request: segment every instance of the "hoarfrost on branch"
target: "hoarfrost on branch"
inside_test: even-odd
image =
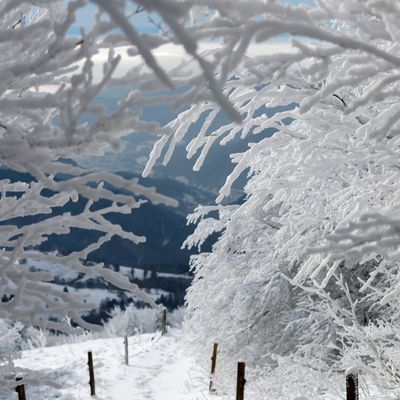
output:
[[[197,230],[185,243],[189,246],[202,244],[212,232],[222,232],[211,253],[202,253],[192,259],[195,280],[187,295],[191,324],[201,347],[216,341],[224,342],[226,358],[230,353],[259,365],[277,366],[277,359],[294,360],[299,363],[309,363],[316,369],[346,369],[346,363],[362,363],[364,368],[391,382],[398,382],[398,371],[385,346],[398,346],[393,337],[398,319],[399,269],[399,128],[400,32],[397,21],[400,14],[400,5],[394,1],[320,0],[314,5],[291,5],[271,0],[261,1],[196,0],[185,5],[195,4],[197,23],[189,32],[201,41],[221,44],[208,50],[208,58],[214,62],[216,76],[223,84],[223,92],[242,117],[242,123],[218,123],[219,106],[207,101],[193,105],[167,125],[175,132],[161,137],[150,158],[145,175],[158,159],[168,162],[177,144],[184,139],[190,125],[200,120],[201,128],[187,146],[187,158],[194,158],[193,168],[197,171],[206,160],[210,148],[254,134],[254,141],[244,153],[230,155],[235,166],[217,197],[219,217],[209,214],[210,208],[199,209],[192,218],[200,220]],[[233,184],[242,173],[248,173],[244,203],[227,207],[223,202],[229,196]],[[274,40],[283,45],[277,50]]]

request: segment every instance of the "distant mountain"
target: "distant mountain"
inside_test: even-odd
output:
[[[153,179],[145,180],[132,173],[123,172],[119,174],[125,178],[139,178],[142,184],[156,187],[158,192],[176,198],[179,202],[179,207],[175,208],[159,205],[155,205],[150,202],[144,204],[138,209],[134,209],[130,214],[108,213],[107,218],[112,222],[118,224],[126,230],[147,237],[147,243],[136,245],[127,240],[115,237],[96,251],[89,255],[89,260],[112,265],[121,265],[146,269],[162,272],[184,273],[188,271],[188,264],[189,258],[193,251],[181,250],[182,243],[194,228],[186,225],[186,215],[198,202],[209,202],[213,194],[185,183],[172,179]],[[50,235],[47,241],[41,244],[38,250],[45,252],[57,250],[64,254],[81,249],[97,240],[100,234],[96,231],[73,229],[69,235]],[[68,212],[75,215],[82,211],[86,203],[86,199],[80,197],[77,202],[70,201],[63,207],[53,208],[53,214],[57,215]],[[8,169],[0,168],[0,179],[6,179],[29,182],[34,179],[31,175],[14,171]],[[46,216],[30,216],[11,220],[6,222],[18,225],[30,224]],[[106,200],[99,200],[95,206],[101,208],[107,205]],[[116,191],[123,192],[123,188]]]
[[[189,258],[196,250],[181,249],[182,243],[194,228],[186,225],[186,215],[197,203],[209,203],[215,194],[192,185],[188,182],[168,178],[158,179],[144,179],[131,172],[119,172],[125,179],[138,178],[143,185],[156,187],[158,192],[175,198],[179,201],[179,207],[173,208],[148,202],[129,214],[110,213],[105,217],[112,222],[120,225],[126,230],[147,237],[147,243],[136,245],[125,239],[114,237],[99,249],[89,254],[88,261],[94,263],[101,262],[115,270],[122,268],[129,277],[141,287],[146,289],[154,298],[171,308],[183,304],[185,292],[191,281],[189,270]],[[59,267],[46,265],[46,269],[56,270],[55,285],[59,285],[66,290],[78,291],[98,300],[97,311],[91,314],[90,320],[98,322],[101,318],[105,318],[111,307],[115,305],[123,306],[134,300],[122,291],[100,279],[87,279],[83,276],[58,274]],[[64,255],[79,250],[96,241],[101,233],[92,230],[72,229],[69,235],[52,235],[35,250],[42,252],[57,251]],[[63,207],[52,208],[54,216],[64,213],[79,214],[85,206],[87,200],[81,197],[76,202],[70,201]],[[0,167],[0,180],[8,179],[12,182],[20,181],[31,182],[35,179],[28,173],[23,173]],[[48,216],[37,215],[3,221],[2,224],[29,225]],[[94,206],[101,208],[107,206],[106,200],[100,200]],[[203,249],[210,250],[212,239]],[[70,159],[63,162],[75,164]],[[123,194],[123,188],[116,191]],[[101,293],[105,301],[101,302]],[[34,265],[39,269],[44,266]]]
[[[272,135],[276,130],[270,129],[256,135],[250,134],[244,139],[237,138],[224,146],[216,144],[212,147],[200,171],[194,173],[193,166],[195,161],[187,159],[185,149],[190,140],[195,137],[205,116],[199,122],[191,125],[185,139],[178,145],[174,154],[167,166],[157,163],[154,168],[151,177],[159,180],[167,178],[190,182],[191,185],[199,187],[216,194],[208,201],[213,201],[217,193],[234,167],[230,159],[230,154],[244,152],[248,147],[248,143],[253,143]],[[141,175],[154,143],[159,138],[156,134],[137,132],[124,138],[124,150],[119,153],[109,152],[100,157],[88,157],[84,159],[79,159],[78,163],[89,168],[100,169],[107,169],[113,171],[129,171]],[[165,124],[174,118],[174,113],[168,105],[157,105],[144,108],[142,115],[143,120],[154,120],[155,116],[161,124]],[[122,94],[122,89],[115,89],[105,92],[99,100],[111,110],[115,109],[115,105]],[[241,195],[243,186],[246,180],[246,176],[241,176],[234,186],[233,194],[229,202]],[[210,127],[210,131],[229,121],[221,111]],[[263,114],[270,116],[284,108],[267,109],[265,107],[258,111],[259,115]]]
[[[205,187],[197,185],[188,179],[182,176],[175,177],[163,176],[155,176],[147,178],[143,178],[136,173],[124,171],[116,173],[126,179],[138,178],[143,185],[155,187],[158,192],[176,199],[179,203],[178,207],[174,209],[174,211],[185,217],[190,213],[200,204],[206,205],[214,203],[217,192],[215,189]]]

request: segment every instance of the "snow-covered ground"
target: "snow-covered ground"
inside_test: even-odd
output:
[[[71,280],[75,278],[79,275],[76,271],[72,271],[65,266],[51,262],[40,260],[36,260],[31,258],[27,260],[33,271],[34,270],[47,271],[53,273],[55,277],[61,278],[65,280]],[[123,266],[120,266],[119,270],[122,274],[126,276],[133,275],[135,279],[142,280],[146,279],[146,270],[142,268],[135,268]],[[184,279],[191,280],[192,276],[188,274],[177,274],[173,273],[157,272],[157,277],[180,279]],[[83,282],[91,278],[88,276],[84,276],[79,280]],[[147,271],[150,278],[151,271]],[[34,251],[32,254],[36,254]],[[38,255],[41,253],[37,253]]]
[[[55,387],[26,385],[27,400],[151,400],[231,400],[235,398],[236,374],[230,374],[229,382],[230,394],[222,395],[222,388],[216,393],[210,394],[208,390],[209,380],[209,371],[198,365],[190,351],[181,329],[171,329],[166,336],[156,333],[142,334],[129,337],[129,365],[125,365],[123,338],[93,339],[76,343],[23,351],[15,361],[16,366],[33,370],[41,376],[25,376],[23,378],[49,380],[61,387]],[[284,400],[340,400],[345,398],[345,373],[328,378],[327,375],[292,363],[275,375],[263,374],[261,370],[254,371],[246,369],[246,378],[245,399],[260,400],[269,399]],[[389,395],[365,380],[362,375],[360,382],[361,386],[360,399],[389,400],[399,399],[398,392],[392,391]],[[96,396],[91,397],[90,393],[87,354],[88,350],[93,352],[94,368],[96,388]],[[17,400],[17,394],[13,396],[0,396],[0,400]],[[204,360],[207,365],[211,354],[204,353]],[[221,364],[221,354],[216,365]],[[286,374],[291,377],[288,381]]]
[[[68,291],[75,294],[77,299],[78,298],[82,300],[93,307],[98,309],[101,303],[105,301],[109,301],[113,299],[118,300],[120,295],[118,289],[100,288],[77,288],[68,286]],[[167,296],[171,293],[168,291],[156,288],[146,288],[142,290],[148,294],[156,301],[162,296]],[[45,285],[54,289],[61,291],[64,286],[65,285],[61,285],[53,283],[45,283]],[[125,294],[126,298],[137,299],[133,293],[126,291]]]
[[[85,342],[31,350],[22,352],[21,357],[15,361],[17,366],[34,369],[41,372],[56,383],[60,384],[62,388],[58,389],[50,387],[35,387],[27,385],[26,390],[27,400],[84,400],[88,399],[109,400],[208,400],[217,398],[208,393],[208,372],[196,365],[194,360],[184,344],[183,334],[178,330],[172,330],[164,337],[158,333],[137,335],[129,338],[129,366],[124,365],[124,346],[122,338],[112,339],[98,339]],[[87,351],[93,351],[96,388],[96,396],[91,398],[88,382]],[[225,398],[218,396],[218,400],[225,400]]]

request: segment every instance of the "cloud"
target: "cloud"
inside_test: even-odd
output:
[[[166,44],[153,51],[155,57],[163,69],[167,71],[182,64],[187,71],[199,72],[199,67],[197,62],[193,61],[185,51],[182,46],[171,44]],[[280,52],[293,52],[294,50],[289,41],[279,41],[281,42],[252,43],[245,54],[250,57],[263,56]],[[113,76],[115,78],[121,78],[127,74],[131,69],[143,63],[140,56],[129,56],[128,53],[129,46],[119,47],[114,49],[115,54],[120,55],[121,60]],[[95,83],[99,81],[103,75],[103,65],[108,61],[109,52],[105,49],[101,49],[92,59],[94,66],[93,74]],[[199,53],[204,54],[219,47],[218,43],[212,42],[204,42],[199,44]],[[49,92],[55,92],[56,87],[46,86],[41,86],[42,89]]]
[[[181,46],[171,44],[167,44],[155,50],[153,53],[158,62],[165,70],[169,70],[177,66],[181,63],[185,63],[186,68],[198,69],[197,63],[192,61],[188,55]],[[283,42],[259,43],[251,44],[246,53],[249,57],[258,56],[273,54],[279,52],[293,52],[294,48],[290,44],[288,40]],[[138,65],[142,62],[140,56],[129,57],[127,53],[128,47],[121,47],[114,50],[119,54],[122,58],[114,76],[119,77],[124,76],[130,69]],[[102,65],[108,60],[108,51],[103,50],[92,58],[96,66],[95,76],[99,79],[102,72]],[[216,43],[208,42],[199,44],[199,53],[203,54],[211,50],[217,49],[220,46]]]

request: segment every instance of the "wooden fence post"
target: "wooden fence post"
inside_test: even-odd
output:
[[[129,365],[129,361],[128,346],[128,338],[126,335],[124,339],[125,355],[125,364],[128,365]]]
[[[89,381],[91,396],[94,396],[95,394],[95,382],[93,364],[93,358],[92,353],[90,350],[88,353],[88,359],[89,377]]]
[[[349,400],[359,400],[358,379],[358,370],[354,369],[349,369],[346,373],[346,399]]]
[[[24,385],[17,385],[15,389],[18,395],[18,400],[26,400],[25,388]],[[23,379],[21,377],[17,377],[16,380],[17,382]]]
[[[211,392],[215,392],[215,388],[213,387],[214,383],[214,378],[215,374],[217,357],[218,347],[218,343],[214,343],[213,348],[213,353],[211,359],[211,370],[209,387],[209,391]]]
[[[246,381],[245,378],[245,363],[243,362],[239,362],[238,364],[237,377],[237,383],[236,400],[244,400],[244,389]]]
[[[162,335],[165,336],[163,335],[167,334],[167,310],[165,307],[163,311],[162,324]]]

